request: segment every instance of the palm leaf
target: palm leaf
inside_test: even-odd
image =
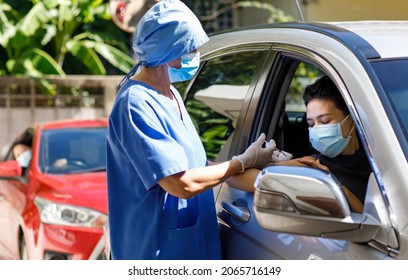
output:
[[[8,60],[6,64],[8,71],[13,75],[19,75],[17,74],[39,77],[45,74],[51,74],[65,76],[64,72],[51,56],[42,50],[37,48],[35,48],[22,54],[22,56],[16,60],[12,59]]]
[[[86,66],[91,72],[92,73],[98,75],[105,75],[106,71],[101,61],[93,49],[88,47],[88,45],[83,41],[71,40],[69,41],[68,41],[66,45],[69,52]]]
[[[11,11],[11,7],[8,5],[4,3],[0,3],[0,45],[4,47],[6,49],[9,41],[9,39],[13,37],[16,31],[16,29],[13,25],[9,20],[5,12],[7,11]]]
[[[202,139],[208,140],[220,137],[224,137],[226,134],[228,130],[228,127],[224,125],[217,125],[219,126],[214,126],[210,128],[203,133],[201,134]]]
[[[134,64],[135,62],[131,57],[118,49],[102,42],[98,42],[86,40],[84,42],[87,47],[93,49],[100,55],[110,63],[117,68],[125,73],[127,73]]]
[[[45,74],[52,74],[64,76],[66,75],[62,69],[50,55],[42,50],[37,48],[36,48],[34,49],[33,50],[33,56],[31,56],[33,63],[37,69],[41,69],[44,75]]]
[[[27,15],[23,18],[19,29],[27,36],[30,36],[35,34],[39,28],[41,28],[42,24],[47,22],[49,21],[49,17],[47,9],[44,6],[41,2],[36,3]]]

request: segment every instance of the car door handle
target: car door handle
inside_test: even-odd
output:
[[[236,201],[226,200],[222,201],[222,206],[225,211],[234,218],[240,222],[248,222],[251,216],[251,214],[248,208],[247,203],[243,200],[240,199]]]

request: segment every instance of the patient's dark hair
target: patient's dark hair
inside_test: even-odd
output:
[[[347,115],[350,113],[345,102],[341,94],[336,86],[333,82],[327,75],[321,77],[312,84],[308,85],[305,89],[303,97],[306,107],[310,100],[316,98],[327,99],[332,100],[337,108],[342,111]]]

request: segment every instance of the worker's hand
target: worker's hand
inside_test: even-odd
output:
[[[272,139],[265,143],[266,148],[267,147],[272,147],[274,150],[272,154],[272,163],[275,163],[281,161],[285,161],[289,160],[293,158],[293,155],[287,152],[283,151],[280,150],[276,148],[276,144],[274,140]]]
[[[232,157],[240,161],[242,165],[242,171],[249,168],[253,168],[262,169],[271,163],[272,157],[273,152],[276,146],[262,147],[265,142],[266,134],[262,133],[257,140],[252,143],[246,150],[243,154]]]

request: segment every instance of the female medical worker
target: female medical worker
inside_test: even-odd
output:
[[[140,20],[134,33],[133,48],[139,59],[138,63],[134,66],[121,83],[109,120],[109,127],[107,137],[107,167],[109,224],[112,259],[221,259],[220,243],[212,188],[235,174],[252,167],[262,168],[268,164],[271,159],[274,147],[262,147],[266,137],[263,133],[244,153],[226,162],[214,164],[207,161],[203,146],[184,106],[182,98],[175,88],[171,86],[171,82],[187,80],[193,76],[199,65],[199,53],[197,49],[209,40],[196,16],[180,0],[163,0],[154,5]]]

